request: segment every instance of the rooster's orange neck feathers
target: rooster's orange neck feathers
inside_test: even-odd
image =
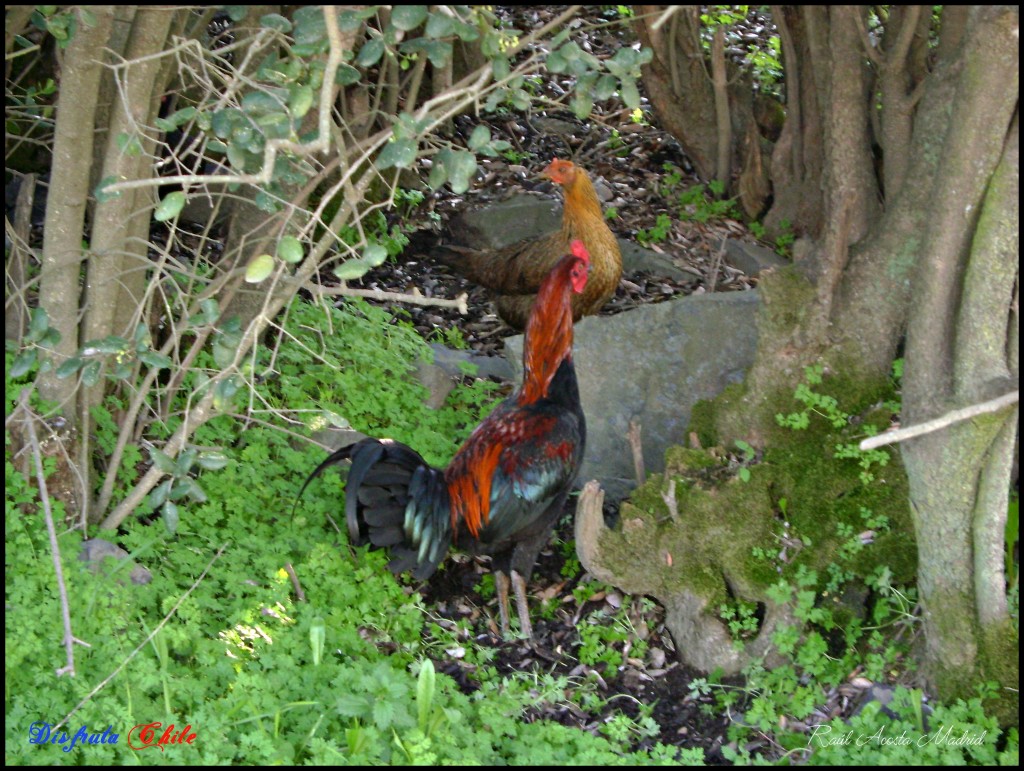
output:
[[[531,404],[546,396],[552,379],[564,359],[571,356],[573,337],[573,326],[570,283],[570,275],[577,261],[572,259],[563,259],[556,267],[541,286],[527,325],[524,344],[524,378],[518,401],[522,404]]]

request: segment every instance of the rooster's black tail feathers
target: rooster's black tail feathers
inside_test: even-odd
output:
[[[417,452],[405,445],[388,439],[367,438],[333,453],[310,474],[299,493],[300,497],[310,481],[331,465],[348,459],[352,462],[347,476],[345,514],[351,541],[357,546],[368,542],[375,547],[388,547],[392,558],[387,567],[396,574],[410,569],[418,581],[432,575],[447,553],[452,537],[448,494],[443,472],[430,467]]]

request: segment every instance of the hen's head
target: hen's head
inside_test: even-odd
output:
[[[568,188],[573,184],[578,170],[576,166],[573,162],[556,158],[543,170],[542,175],[562,186]]]
[[[590,255],[581,240],[572,240],[571,247],[571,253],[574,258],[570,273],[570,282],[574,292],[581,295],[586,285],[590,266]]]

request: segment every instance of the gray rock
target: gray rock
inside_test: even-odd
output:
[[[515,243],[521,240],[541,235],[558,229],[561,224],[561,203],[554,199],[522,194],[494,203],[480,209],[461,213],[452,219],[449,228],[459,244],[477,249],[498,249]]]
[[[757,342],[755,315],[760,303],[757,291],[693,295],[610,316],[584,318],[575,327],[574,357],[588,429],[587,446],[579,482],[597,478],[611,500],[622,500],[635,485],[632,456],[627,438],[628,425],[633,418],[641,423],[643,452],[647,471],[663,471],[665,449],[674,444],[685,444],[690,412],[696,401],[714,397],[728,385],[741,381],[752,362]],[[521,378],[522,335],[506,339],[507,356]]]
[[[500,356],[486,356],[473,351],[452,349],[437,343],[430,343],[435,358],[431,364],[420,360],[415,373],[417,378],[431,392],[425,403],[433,409],[439,409],[455,386],[457,381],[464,376],[463,365],[468,364],[475,368],[475,377],[494,377],[500,380],[511,380],[514,375],[513,369],[506,359]]]
[[[328,426],[316,432],[311,437],[314,441],[327,448],[332,452],[355,443],[367,437],[367,435],[350,428],[344,428],[333,426]]]
[[[461,366],[466,363],[476,366],[476,377],[492,377],[503,380],[511,380],[516,372],[504,357],[483,355],[474,351],[452,349],[438,343],[430,343],[434,353],[434,365],[438,367],[451,377],[460,377],[464,374]]]
[[[693,284],[697,281],[698,275],[687,271],[677,266],[671,258],[640,246],[634,242],[618,238],[623,264],[623,275],[628,276],[638,271],[645,271],[656,276],[663,276],[672,278],[683,283]]]
[[[106,557],[110,557],[117,561],[127,560],[131,563],[130,556],[127,551],[107,540],[98,538],[83,541],[81,545],[82,550],[79,555],[79,559],[88,563],[90,568],[95,574],[104,570],[103,563]],[[152,579],[152,574],[146,567],[134,563],[128,574],[129,578],[133,584],[142,585],[150,583]]]
[[[790,261],[771,250],[758,244],[732,239],[725,239],[725,259],[728,264],[742,271],[749,276],[757,276],[764,269],[787,266]]]

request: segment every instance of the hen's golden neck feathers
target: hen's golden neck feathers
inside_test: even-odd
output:
[[[581,293],[587,280],[586,273],[589,267],[589,258],[581,243],[573,244],[574,254],[564,256],[542,283],[527,324],[524,345],[524,377],[519,396],[519,404],[534,403],[547,395],[550,384],[562,361],[571,356],[573,337],[573,318],[571,298],[573,292]]]
[[[600,222],[604,222],[601,205],[595,189],[587,173],[582,169],[576,167],[568,183],[564,186],[565,204],[563,222],[563,231],[571,225],[578,229],[595,218]]]

